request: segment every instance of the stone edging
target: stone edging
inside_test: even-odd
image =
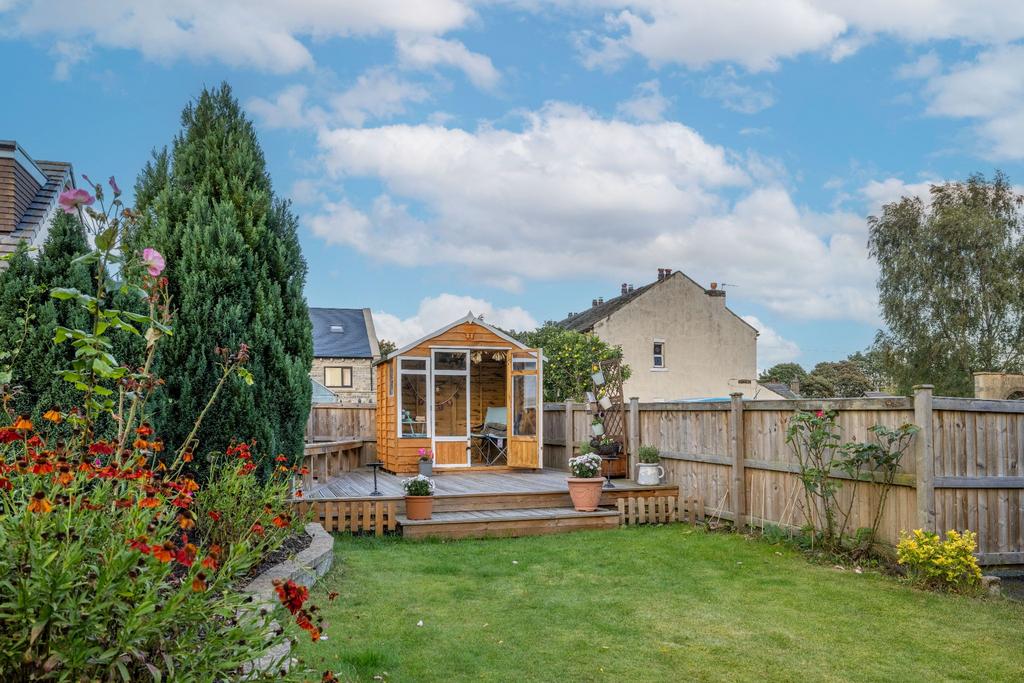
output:
[[[319,523],[310,523],[305,526],[305,531],[311,538],[311,544],[292,559],[286,560],[266,570],[243,588],[243,592],[251,594],[253,598],[253,608],[258,609],[265,607],[268,612],[273,611],[279,603],[275,593],[273,582],[277,580],[285,581],[292,580],[299,584],[310,587],[332,567],[334,539]],[[268,650],[264,656],[254,661],[246,668],[250,670],[264,671],[278,662],[282,662],[286,669],[289,665],[288,656],[291,650],[291,642],[287,640],[277,646]],[[278,625],[272,622],[268,626],[273,629]]]

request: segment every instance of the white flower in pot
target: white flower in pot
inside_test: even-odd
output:
[[[569,459],[569,466],[571,475],[568,479],[568,489],[575,509],[579,511],[593,511],[597,509],[600,501],[604,480],[601,475],[602,458],[595,453],[587,452],[589,445],[585,442],[581,446],[581,454]]]

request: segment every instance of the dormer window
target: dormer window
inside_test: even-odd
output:
[[[344,331],[344,326],[339,324],[340,325],[331,325],[330,328],[330,332],[333,333],[343,333]]]

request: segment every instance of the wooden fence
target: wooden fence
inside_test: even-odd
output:
[[[398,500],[393,498],[381,499],[313,500],[297,502],[297,506],[301,516],[311,511],[312,521],[321,523],[326,531],[332,532],[371,533],[378,536],[397,530]]]
[[[376,460],[376,405],[364,404],[327,404],[313,406],[306,424],[305,439],[307,446],[312,443],[351,440],[358,440],[363,442],[360,461],[364,464]]]
[[[918,387],[914,397],[781,401],[744,401],[737,395],[730,401],[707,403],[629,403],[628,451],[633,454],[641,443],[653,445],[660,449],[668,483],[679,484],[682,498],[703,500],[705,514],[735,520],[754,526],[769,524],[799,526],[803,523],[801,486],[796,459],[785,441],[786,424],[795,410],[836,409],[843,440],[869,441],[871,425],[882,424],[894,428],[908,421],[922,427],[906,456],[888,500],[878,533],[891,544],[897,541],[901,531],[922,528],[931,530],[968,529],[978,533],[980,561],[985,564],[1024,564],[1024,401],[998,401],[933,397],[931,387]],[[362,463],[375,458],[375,407],[331,405],[314,407],[307,428],[307,441],[357,438],[370,444],[363,449]],[[589,437],[589,417],[581,404],[547,403],[544,415],[544,463],[547,468],[565,469],[575,446]],[[869,526],[880,487],[872,482],[846,483],[840,491],[841,502],[848,503],[855,489],[851,526]]]
[[[680,521],[686,521],[694,525],[705,520],[705,505],[700,499],[687,499],[680,496],[646,496],[644,497],[621,497],[616,500],[616,504],[619,514],[620,525],[662,524]]]

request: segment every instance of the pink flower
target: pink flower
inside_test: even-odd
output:
[[[165,259],[159,252],[151,248],[145,248],[142,253],[143,264],[147,267],[149,275],[155,277],[159,276],[165,267]]]
[[[60,194],[59,199],[60,208],[67,214],[75,214],[80,206],[89,206],[96,200],[87,190],[76,188],[67,190]]]
[[[115,180],[114,176],[110,176],[109,180],[109,184],[114,192],[116,196],[120,195],[121,191]]]
[[[815,417],[822,418],[824,417],[824,411],[822,410],[818,410]]]

